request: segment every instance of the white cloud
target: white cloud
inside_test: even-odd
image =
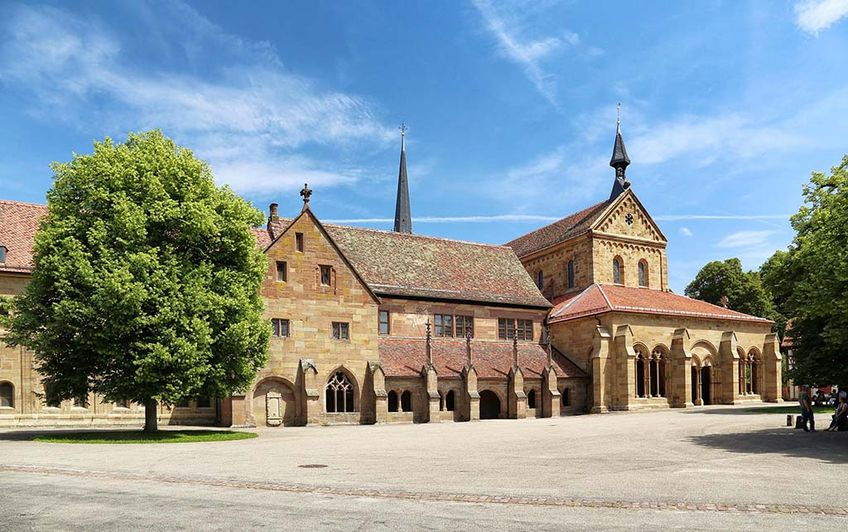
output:
[[[679,229],[680,234],[686,237],[691,237],[693,236],[693,232],[687,227],[684,226]]]
[[[730,234],[723,238],[716,246],[726,248],[750,248],[764,246],[768,240],[775,232],[770,230],[742,230]]]
[[[759,215],[735,215],[713,214],[675,214],[673,215],[661,215],[653,216],[654,221],[672,221],[695,220],[727,220],[731,221],[754,220],[788,220],[791,215],[777,214],[773,215],[769,214]]]
[[[227,34],[184,4],[161,4],[166,12],[158,15],[174,27],[162,26],[155,31],[171,31],[166,41],[181,49],[221,50],[219,68],[204,69],[205,76],[175,72],[151,72],[134,69],[123,50],[121,38],[96,20],[84,19],[58,8],[21,6],[9,20],[0,49],[0,80],[29,87],[38,97],[38,114],[90,127],[93,121],[105,130],[158,128],[193,147],[199,156],[208,159],[219,180],[242,192],[273,192],[301,187],[305,179],[316,185],[344,184],[358,179],[358,169],[316,170],[318,163],[293,152],[307,144],[329,149],[375,147],[395,138],[393,129],[382,124],[370,102],[358,96],[324,89],[313,81],[288,71],[266,45],[245,42]]]
[[[558,36],[526,37],[527,31],[521,17],[527,10],[528,4],[518,2],[498,3],[496,7],[490,0],[473,0],[473,4],[482,17],[487,30],[496,38],[500,54],[521,66],[526,76],[534,86],[551,104],[556,105],[556,77],[543,68],[543,61],[567,47],[579,45],[580,39],[576,33],[567,30]]]
[[[848,0],[803,0],[796,3],[795,7],[796,21],[797,26],[807,32],[813,34],[817,34],[826,29],[848,15]]]
[[[537,215],[513,214],[503,214],[499,215],[480,215],[458,216],[427,216],[417,217],[413,216],[413,223],[420,223],[447,224],[452,223],[489,223],[512,222],[540,222],[549,223],[560,219],[556,217]],[[360,218],[338,219],[325,220],[329,223],[346,224],[369,223],[389,223],[394,221],[394,218],[385,218],[373,217],[371,218]]]

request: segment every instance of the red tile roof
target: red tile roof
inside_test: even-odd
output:
[[[605,200],[534,231],[517,238],[506,244],[513,249],[518,257],[524,257],[538,251],[554,245],[587,232],[591,226],[612,202],[612,200]]]
[[[621,312],[703,318],[766,323],[773,323],[770,320],[741,313],[702,301],[664,291],[627,287],[615,285],[605,285],[593,284],[577,295],[559,303],[549,314],[550,323],[570,320],[608,312]]]
[[[47,206],[14,201],[0,200],[0,245],[7,248],[6,259],[4,263],[0,263],[0,271],[25,272],[31,272],[33,268],[33,252],[34,236],[38,228],[40,221],[47,213]]]
[[[390,377],[408,377],[419,376],[422,368],[427,361],[426,350],[426,340],[422,338],[388,338],[379,339],[379,352],[381,364],[386,375]],[[513,344],[509,342],[476,341],[472,342],[472,362],[480,378],[506,378],[512,366],[513,358]],[[466,342],[461,340],[432,339],[431,348],[437,373],[442,378],[460,376],[467,359]],[[547,360],[545,348],[538,344],[518,342],[519,365],[526,377],[537,377],[541,375]],[[558,351],[552,350],[552,362],[559,377],[584,377],[588,375]]]

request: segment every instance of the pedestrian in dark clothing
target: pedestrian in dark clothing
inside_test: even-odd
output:
[[[815,431],[815,424],[812,404],[809,393],[809,387],[804,386],[799,398],[799,403],[800,403],[803,428],[805,432]],[[809,428],[807,427],[809,422]]]

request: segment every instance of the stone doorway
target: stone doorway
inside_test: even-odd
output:
[[[291,386],[282,379],[272,377],[262,381],[256,386],[253,396],[253,411],[254,421],[257,426],[290,426],[297,423],[297,404],[295,395]]]
[[[701,376],[700,382],[701,388],[701,397],[703,405],[708,405],[712,404],[711,395],[711,366],[705,366],[700,370]]]
[[[500,417],[501,408],[499,396],[490,390],[484,390],[480,392],[480,419],[496,419]]]

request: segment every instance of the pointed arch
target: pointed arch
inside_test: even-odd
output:
[[[347,413],[356,412],[357,403],[356,398],[358,397],[356,381],[350,372],[343,366],[339,366],[327,377],[325,388],[325,413]]]
[[[624,284],[624,265],[623,260],[620,255],[616,255],[613,259],[612,263],[613,279],[613,284]]]
[[[647,260],[641,259],[638,264],[638,282],[640,287],[649,287],[649,278],[648,265]]]

